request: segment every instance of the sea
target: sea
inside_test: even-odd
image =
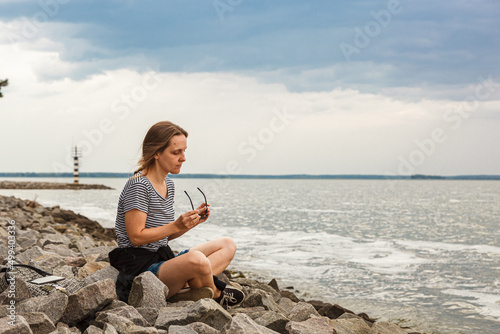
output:
[[[282,289],[287,288],[306,300],[314,299],[338,304],[357,313],[363,312],[381,321],[391,321],[424,333],[500,334],[500,181],[414,180],[241,179],[194,179],[175,178],[176,189],[175,204],[176,213],[180,214],[191,209],[185,190],[197,205],[204,201],[198,187],[205,193],[212,210],[210,219],[171,243],[173,249],[182,250],[215,238],[228,236],[234,239],[238,247],[237,254],[228,269],[243,272],[246,276],[268,282],[274,277]],[[109,185],[113,190],[0,190],[0,194],[38,201],[43,206],[56,206],[75,211],[97,221],[104,227],[114,227],[118,197],[125,183],[126,178],[84,178],[79,182]],[[73,182],[70,178],[9,178],[15,180]]]

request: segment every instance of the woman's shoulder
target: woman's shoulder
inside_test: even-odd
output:
[[[142,187],[149,188],[150,183],[149,182],[147,178],[144,175],[136,173],[128,179],[126,183],[124,188],[137,187]]]

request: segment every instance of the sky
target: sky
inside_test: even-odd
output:
[[[77,146],[81,152],[81,172],[131,172],[136,169],[143,139],[148,129],[157,122],[168,120],[188,130],[188,151],[182,173],[252,174],[368,174],[401,175],[419,174],[450,175],[500,174],[500,19],[500,3],[495,0],[467,0],[445,1],[415,0],[304,1],[292,0],[178,0],[174,1],[96,0],[81,1],[63,0],[0,0],[0,79],[9,79],[9,86],[2,88],[3,97],[0,101],[0,172],[72,172],[71,148]]]

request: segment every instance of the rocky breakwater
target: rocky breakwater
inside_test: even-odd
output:
[[[42,182],[20,181],[0,181],[0,189],[65,189],[63,190],[74,189],[76,190],[81,189],[114,189],[104,185],[94,184],[80,184],[68,183],[46,182]]]
[[[0,333],[42,333],[60,334],[83,333],[87,334],[166,333],[287,333],[386,334],[404,334],[415,333],[391,323],[374,321],[365,314],[357,314],[340,306],[317,301],[303,301],[288,289],[280,290],[275,280],[267,284],[227,272],[220,275],[221,279],[242,289],[246,295],[245,301],[237,308],[225,309],[211,299],[170,303],[166,298],[169,289],[151,273],[147,271],[135,278],[128,303],[118,300],[115,290],[117,271],[109,265],[108,252],[116,246],[114,230],[101,228],[99,224],[73,212],[56,207],[46,208],[35,202],[0,196],[0,263],[7,267],[11,260],[9,250],[14,249],[16,262],[35,266],[58,275],[77,280],[82,283],[80,289],[70,294],[58,291],[42,296],[33,296],[26,282],[16,278],[14,295],[7,289],[0,293]]]

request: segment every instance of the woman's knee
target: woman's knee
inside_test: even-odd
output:
[[[222,245],[222,249],[223,247],[232,257],[235,255],[237,248],[237,247],[233,239],[228,237],[224,237],[219,239]]]
[[[202,275],[210,274],[212,271],[211,264],[209,260],[202,252],[198,251],[191,251],[182,256],[186,256],[187,263],[186,264],[195,272]]]

